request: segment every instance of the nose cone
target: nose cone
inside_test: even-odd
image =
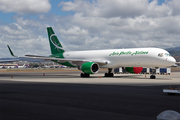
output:
[[[176,62],[175,58],[174,57],[170,57],[168,60],[168,61],[170,65],[174,65]]]

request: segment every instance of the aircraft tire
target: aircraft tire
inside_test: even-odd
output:
[[[90,77],[90,74],[85,73],[81,73],[81,75],[79,76],[84,77]]]
[[[84,77],[84,74],[82,73],[79,75],[82,77]]]
[[[86,74],[85,72],[85,77],[90,77],[90,74]]]
[[[114,74],[112,73],[110,73],[110,77],[114,77]]]
[[[156,76],[155,75],[151,75],[150,78],[151,79],[156,79]]]
[[[105,77],[113,77],[115,75],[112,73],[105,73]]]

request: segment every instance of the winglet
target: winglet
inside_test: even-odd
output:
[[[9,50],[11,55],[15,57],[19,57],[17,56],[15,56],[9,46],[8,44],[7,46]]]

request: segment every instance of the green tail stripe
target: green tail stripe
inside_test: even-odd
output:
[[[65,52],[61,44],[56,35],[51,27],[48,27],[47,29],[49,40],[51,52],[51,54],[54,54],[61,53]]]

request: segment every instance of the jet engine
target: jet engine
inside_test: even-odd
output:
[[[87,63],[83,63],[80,68],[84,73],[91,74],[97,73],[99,70],[99,65],[97,63],[91,62],[85,62]]]
[[[143,67],[126,67],[126,71],[130,73],[135,73],[136,74],[140,73],[143,69]]]

